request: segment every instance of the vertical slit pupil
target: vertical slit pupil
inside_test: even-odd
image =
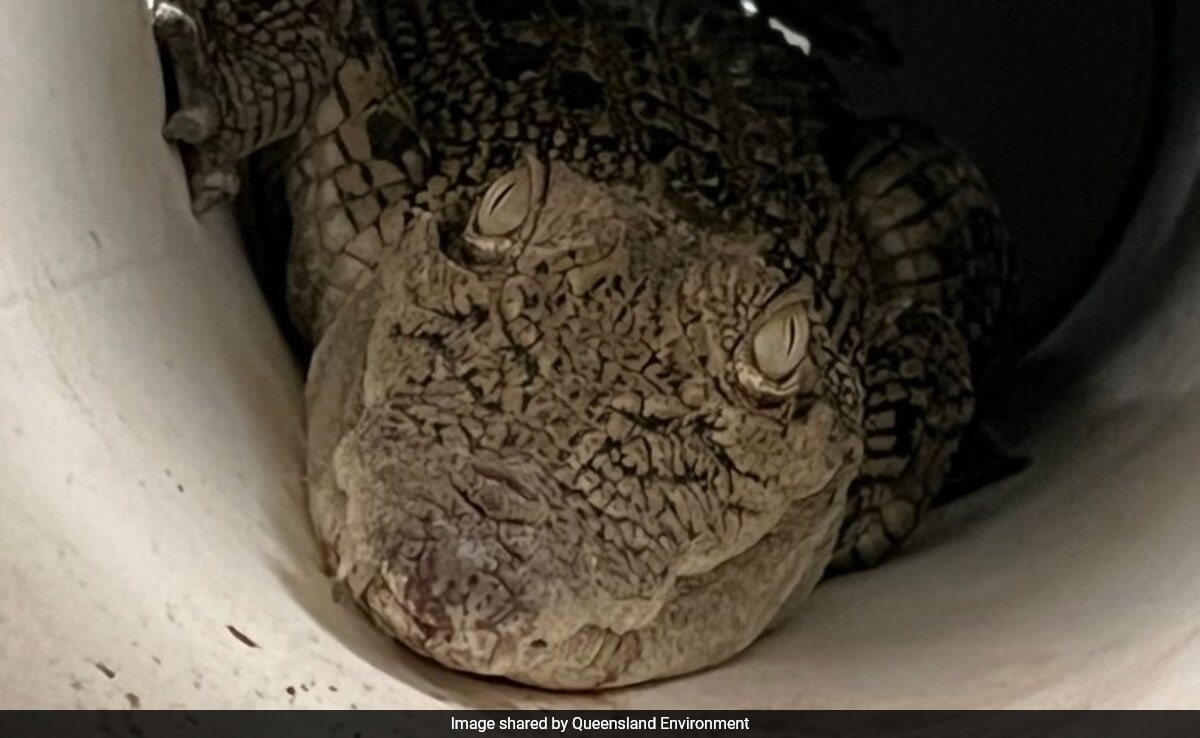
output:
[[[509,178],[495,194],[492,199],[491,205],[488,210],[489,214],[493,214],[501,207],[508,196],[515,188],[517,183],[515,178]]]

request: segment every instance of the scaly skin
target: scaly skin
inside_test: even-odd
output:
[[[972,373],[988,360],[988,337],[1003,302],[1008,268],[997,210],[978,172],[955,150],[912,123],[858,121],[833,103],[820,68],[765,26],[708,0],[513,0],[502,2],[407,0],[208,0],[159,5],[157,24],[176,66],[185,110],[170,121],[167,133],[189,142],[194,191],[201,205],[247,152],[277,140],[291,219],[289,294],[294,322],[316,347],[308,381],[310,507],[335,577],[385,631],[449,666],[552,688],[605,688],[692,671],[729,658],[757,638],[789,596],[806,596],[827,569],[875,564],[904,542],[940,484],[973,404]]]

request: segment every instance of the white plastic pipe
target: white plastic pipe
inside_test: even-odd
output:
[[[159,133],[165,110],[159,64],[142,5],[135,0],[0,4],[0,268],[0,707],[317,707],[404,708],[530,705],[621,707],[1200,707],[1200,499],[1200,270],[1200,200],[1193,189],[1200,164],[1200,111],[1185,98],[1176,103],[1165,160],[1117,262],[1046,351],[1072,367],[1073,388],[1029,442],[1036,462],[1029,472],[939,512],[910,553],[876,571],[826,583],[778,629],[730,664],[688,678],[594,697],[546,694],[451,673],[395,647],[347,605],[335,603],[319,566],[303,500],[302,381],[254,284],[227,213],[198,222],[190,213],[181,164]]]

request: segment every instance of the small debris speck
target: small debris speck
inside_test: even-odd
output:
[[[140,709],[140,699],[137,694],[131,693],[126,693],[125,696],[129,704],[131,709]]]
[[[228,630],[238,641],[251,648],[257,648],[259,647],[257,643],[232,625],[226,625]]]
[[[296,689],[292,686],[288,686],[285,691],[289,695],[294,698],[296,694]]]
[[[115,678],[117,672],[115,672],[104,664],[97,661],[94,665],[102,674],[109,679]]]

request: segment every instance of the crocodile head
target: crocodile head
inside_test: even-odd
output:
[[[309,383],[312,509],[336,576],[379,624],[405,644],[452,667],[552,688],[592,688],[621,685],[695,670],[730,657],[761,634],[791,592],[807,593],[821,576],[841,519],[844,491],[861,463],[861,400],[852,357],[838,354],[812,284],[769,264],[760,238],[714,234],[690,224],[648,185],[629,189],[592,183],[564,165],[529,157],[484,191],[464,228],[442,233],[430,218],[412,218],[369,286],[353,297],[318,349]]]

